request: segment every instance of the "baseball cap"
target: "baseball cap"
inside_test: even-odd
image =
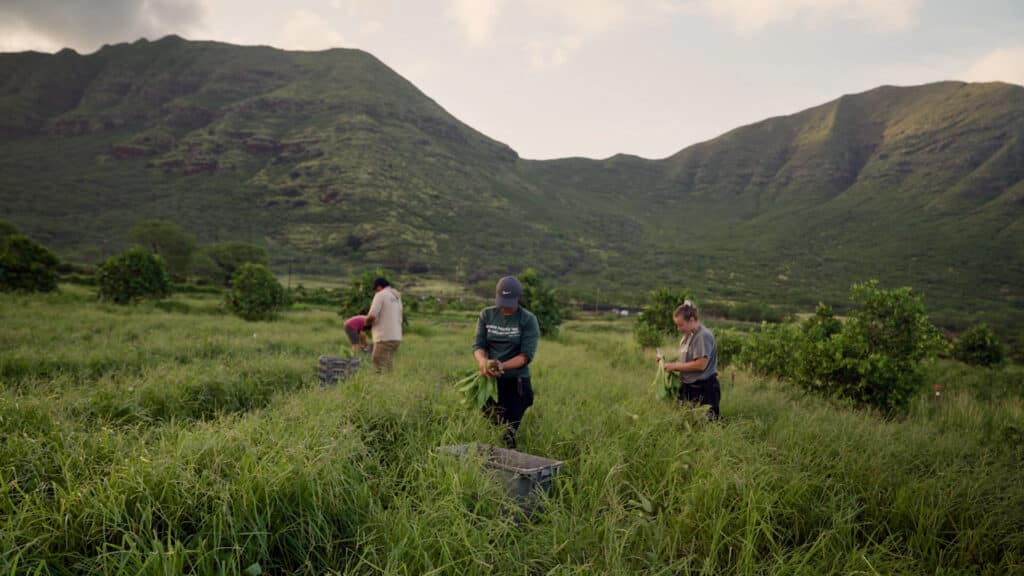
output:
[[[512,276],[507,276],[500,279],[497,284],[496,289],[495,302],[497,307],[503,307],[510,308],[519,306],[519,302],[522,292],[522,286],[519,280]]]

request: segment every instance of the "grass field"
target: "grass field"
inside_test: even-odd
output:
[[[343,334],[336,314],[325,310],[291,311],[272,323],[248,323],[224,314],[215,296],[195,295],[128,307],[99,304],[85,287],[62,286],[61,294],[0,297],[0,574],[218,573],[491,574],[1024,574],[1024,372],[1018,366],[991,372],[943,362],[930,367],[931,380],[904,417],[886,418],[801,395],[782,384],[723,369],[723,424],[710,424],[695,412],[657,401],[649,386],[655,366],[633,345],[627,321],[576,321],[565,325],[558,340],[542,340],[533,370],[536,401],[519,432],[521,450],[566,462],[536,516],[524,519],[478,467],[435,454],[437,446],[470,442],[500,443],[500,432],[460,406],[450,375],[470,367],[474,314],[416,315],[398,354],[396,371],[384,378],[364,369],[342,386],[320,388],[316,373],[316,356],[341,350]],[[945,388],[937,401],[930,389],[935,381]]]

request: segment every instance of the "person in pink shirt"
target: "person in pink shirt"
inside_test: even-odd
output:
[[[366,323],[366,315],[356,315],[347,319],[344,323],[345,331],[350,341],[353,352],[366,351],[370,350],[365,333]]]

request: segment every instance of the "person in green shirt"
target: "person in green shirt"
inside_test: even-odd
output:
[[[508,448],[516,449],[516,435],[526,409],[533,405],[533,394],[529,366],[535,355],[540,334],[539,325],[535,315],[520,306],[519,300],[522,294],[522,285],[516,277],[508,276],[497,281],[495,306],[485,308],[479,315],[474,346],[474,355],[481,375],[497,378],[498,398],[497,402],[490,400],[484,408],[485,413],[497,424],[506,427],[504,442]]]

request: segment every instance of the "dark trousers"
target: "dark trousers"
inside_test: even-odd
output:
[[[516,434],[526,410],[533,404],[533,393],[530,378],[526,377],[522,378],[514,377],[499,377],[497,382],[498,394],[498,399],[497,403],[490,399],[484,407],[484,412],[495,424],[505,426],[504,442],[507,448],[516,449]]]
[[[720,416],[719,404],[721,394],[719,382],[716,374],[707,378],[690,384],[680,383],[678,399],[682,402],[687,402],[698,405],[706,405],[710,407],[709,414],[709,418],[716,421]]]

